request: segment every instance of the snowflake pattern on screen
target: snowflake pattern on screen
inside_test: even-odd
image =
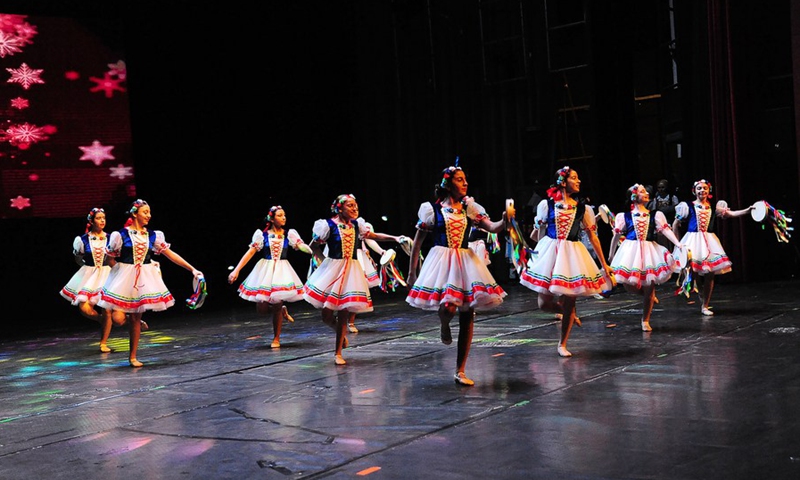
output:
[[[18,210],[22,210],[31,206],[30,199],[19,195],[16,197],[10,199],[12,209],[13,208],[17,208]]]
[[[6,131],[7,137],[12,144],[30,144],[49,139],[43,128],[24,122],[26,123],[10,126]]]
[[[111,172],[110,176],[118,178],[121,180],[123,180],[128,177],[133,177],[132,168],[120,163],[115,167],[110,167],[109,169]]]
[[[26,99],[22,97],[17,97],[15,98],[10,100],[11,107],[21,110],[29,107],[29,101]]]
[[[104,160],[114,160],[115,158],[110,152],[115,146],[103,146],[98,140],[94,140],[91,146],[79,146],[78,148],[82,150],[85,154],[78,160],[88,160],[94,162],[95,166],[100,166]]]
[[[26,21],[27,15],[7,14],[0,14],[0,30],[5,34],[16,38],[20,46],[24,46],[33,43],[32,38],[38,33],[36,27]]]
[[[109,75],[117,78],[121,80],[125,80],[126,76],[126,63],[120,59],[119,61],[113,64],[107,64],[109,71]]]
[[[114,91],[125,92],[125,89],[119,85],[122,79],[112,79],[110,73],[106,72],[103,78],[91,77],[88,78],[97,84],[96,86],[89,89],[90,92],[104,91],[106,98],[111,98]]]
[[[8,54],[9,56],[22,52],[21,46],[21,42],[19,38],[15,36],[11,36],[6,34],[0,29],[0,58],[5,58]]]
[[[41,69],[31,69],[24,61],[18,69],[10,68],[5,68],[11,74],[11,78],[7,79],[7,83],[19,83],[25,90],[29,89],[32,84],[42,84],[46,83],[40,78],[41,73],[45,70]]]

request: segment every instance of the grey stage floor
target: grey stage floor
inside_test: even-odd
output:
[[[120,328],[112,331],[113,354],[99,354],[93,329],[0,342],[0,478],[80,479],[187,478],[230,479],[351,478],[388,479],[625,479],[800,478],[800,282],[770,284],[718,284],[713,301],[716,317],[701,317],[696,299],[672,295],[674,284],[660,288],[651,334],[640,331],[640,298],[620,291],[606,299],[582,298],[577,305],[584,324],[572,332],[569,360],[556,356],[557,328],[553,318],[537,310],[534,293],[516,285],[506,286],[509,296],[501,308],[478,316],[467,372],[477,386],[464,388],[454,384],[455,345],[440,344],[437,316],[405,306],[402,293],[374,292],[375,311],[358,318],[359,334],[351,334],[346,366],[333,365],[333,334],[306,303],[291,304],[295,322],[285,324],[281,349],[270,349],[271,326],[247,303],[224,314],[207,315],[203,309],[169,317],[169,312],[146,314],[151,329],[143,334],[139,355],[146,367],[134,370],[127,365],[127,333]]]

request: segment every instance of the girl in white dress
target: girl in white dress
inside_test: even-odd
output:
[[[687,229],[680,242],[685,245],[691,254],[691,267],[693,272],[703,278],[701,296],[702,300],[701,313],[706,316],[714,315],[709,304],[715,281],[715,275],[731,272],[732,263],[723,248],[715,232],[716,219],[732,218],[744,215],[754,208],[752,205],[744,209],[734,211],[730,210],[725,202],[718,202],[713,209],[710,203],[712,186],[705,178],[695,182],[692,189],[696,199],[689,204],[681,201],[676,208],[676,215],[673,225],[673,230],[677,233],[682,225]]]
[[[133,202],[129,212],[129,218],[124,227],[119,231],[112,232],[109,242],[107,254],[115,258],[116,262],[111,271],[102,290],[99,306],[112,311],[112,320],[115,325],[124,325],[126,321],[126,314],[131,318],[128,322],[130,347],[129,362],[131,367],[142,367],[143,363],[137,360],[137,351],[143,324],[141,320],[144,311],[162,311],[173,306],[176,301],[164,283],[158,263],[152,260],[153,255],[162,255],[177,265],[191,272],[195,279],[203,279],[203,274],[170,248],[170,244],[166,242],[162,231],[147,229],[152,214],[147,201],[139,199]]]
[[[671,229],[664,214],[660,211],[649,211],[646,206],[650,200],[649,192],[643,185],[635,184],[629,188],[627,192],[630,205],[629,211],[616,214],[609,255],[612,270],[618,284],[622,284],[627,291],[643,295],[643,314],[641,320],[641,329],[646,332],[652,331],[649,321],[656,298],[655,287],[668,281],[677,267],[675,259],[671,252],[657,242],[657,234],[661,234],[679,249],[683,247]]]
[[[443,170],[441,183],[436,186],[436,201],[422,203],[418,211],[417,231],[410,256],[408,279],[409,291],[405,301],[411,306],[425,310],[437,311],[440,321],[440,338],[445,345],[453,342],[449,323],[459,311],[459,327],[455,382],[461,385],[471,386],[475,383],[464,374],[473,335],[475,311],[484,311],[499,306],[507,294],[497,283],[484,263],[468,245],[468,234],[473,223],[489,232],[498,233],[505,228],[505,212],[503,220],[492,222],[483,207],[467,196],[468,183],[465,174],[457,164]],[[429,233],[433,236],[433,245],[417,275],[421,244]]]
[[[95,306],[100,299],[102,288],[111,270],[113,259],[106,254],[109,237],[104,231],[106,224],[106,216],[103,208],[92,208],[87,217],[86,232],[82,235],[76,236],[73,242],[73,256],[80,267],[59,293],[73,305],[77,306],[83,316],[100,324],[101,339],[99,348],[101,352],[106,353],[112,352],[107,345],[112,325],[111,310],[96,311]]]
[[[229,284],[235,283],[241,270],[257,252],[263,252],[263,256],[256,264],[251,272],[238,288],[239,296],[247,301],[256,302],[256,310],[260,315],[272,314],[273,338],[270,348],[279,348],[283,319],[290,319],[284,302],[294,302],[303,300],[303,283],[287,259],[289,247],[312,255],[311,250],[301,238],[295,229],[285,229],[286,221],[285,210],[279,205],[271,207],[266,217],[266,227],[255,231],[248,249],[228,277]]]
[[[574,323],[581,324],[575,312],[576,299],[580,296],[593,296],[612,289],[611,269],[606,260],[596,232],[595,216],[592,207],[579,197],[581,182],[576,171],[567,165],[556,172],[554,183],[547,193],[549,198],[541,201],[538,206],[531,238],[538,243],[520,277],[520,283],[538,293],[538,305],[541,310],[554,313],[561,318],[561,333],[557,353],[564,358],[573,355],[565,348]],[[581,228],[585,231],[602,267],[600,269],[580,238]]]
[[[359,221],[358,203],[352,194],[342,194],[335,199],[331,207],[334,217],[315,221],[313,228],[313,236],[310,246],[319,265],[308,278],[304,288],[303,296],[306,301],[321,311],[322,321],[336,331],[335,361],[336,365],[346,365],[341,350],[347,346],[346,330],[351,319],[359,312],[371,312],[373,308],[369,284],[363,268],[357,259],[357,247],[361,240],[370,239],[399,242],[399,237],[371,231],[364,222]],[[327,246],[328,253],[326,258],[323,252],[323,246]]]

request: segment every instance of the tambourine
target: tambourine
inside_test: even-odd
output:
[[[512,219],[514,219],[516,214],[514,204],[514,200],[512,199],[506,199],[505,208],[506,215],[506,219],[509,223]]]
[[[599,214],[604,223],[609,224],[613,221],[614,215],[611,211],[605,204],[601,204],[598,208]]]
[[[186,299],[187,306],[191,309],[196,309],[200,308],[203,304],[207,295],[206,281],[205,281],[204,277],[194,277],[192,285],[193,285],[193,293],[190,298]]]
[[[386,250],[385,250],[380,259],[380,265],[382,266],[387,264],[392,261],[393,261],[396,256],[396,251],[393,249],[388,249]]]
[[[751,216],[753,220],[759,223],[764,221],[767,217],[769,210],[767,202],[763,201],[759,201],[753,204],[753,208],[750,212]]]

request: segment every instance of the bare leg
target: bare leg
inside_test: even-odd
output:
[[[321,311],[322,319],[323,323],[324,323],[336,332],[338,333],[337,317],[334,311],[324,307]],[[342,348],[347,348],[349,344],[348,340],[345,336]]]
[[[655,285],[644,286],[641,290],[643,297],[643,314],[641,322],[641,329],[646,332],[652,331],[652,329],[649,322],[653,307],[656,302],[655,289]]]
[[[130,350],[129,355],[129,362],[131,367],[142,367],[143,363],[137,360],[137,354],[142,325],[141,316],[142,318],[142,313],[129,313],[130,321],[128,321]]]
[[[452,343],[452,336],[449,324],[455,314],[456,306],[449,303],[445,303],[438,309],[438,315],[440,319],[440,338],[443,344],[448,345]]]
[[[709,308],[710,299],[712,294],[715,282],[715,273],[708,273],[703,276],[702,299],[702,304],[701,311],[703,315],[709,316],[713,316],[714,314]]]
[[[457,383],[463,385],[470,386],[474,385],[474,381],[466,377],[465,372],[465,367],[470,350],[473,337],[474,327],[474,309],[464,312],[459,312],[459,331],[457,345],[457,370],[454,378]]]
[[[271,344],[271,348],[280,348],[280,337],[282,328],[283,316],[283,302],[279,302],[281,303],[271,305],[272,315],[273,339]]]
[[[566,348],[568,339],[575,319],[576,314],[575,310],[576,298],[568,296],[563,296],[563,317],[561,321],[561,335],[559,344],[557,348],[558,354],[563,357],[569,357],[573,355]]]
[[[346,363],[342,356],[342,351],[346,346],[346,330],[351,315],[355,315],[347,311],[343,310],[338,312],[336,319],[336,340],[335,363],[338,365],[345,365]]]
[[[97,312],[93,305],[88,302],[81,302],[78,307],[81,314],[86,318],[91,320],[96,321],[102,324],[103,323],[101,313]]]
[[[100,321],[101,328],[100,351],[104,353],[108,353],[112,350],[107,346],[108,338],[109,338],[112,326],[112,318],[111,311],[107,310],[103,310]]]

